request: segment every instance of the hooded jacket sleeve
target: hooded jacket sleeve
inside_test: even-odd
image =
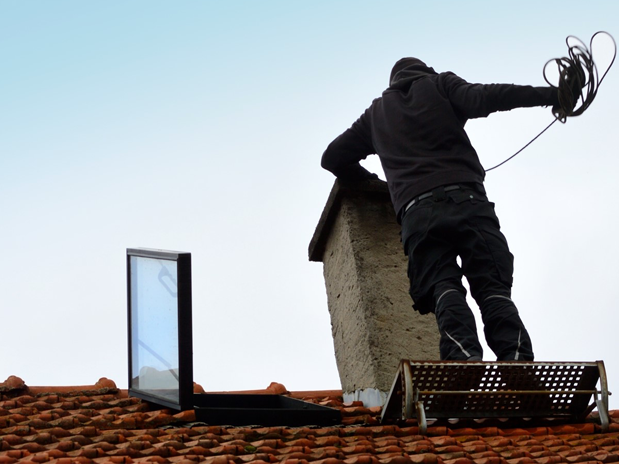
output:
[[[345,180],[359,180],[377,178],[376,174],[372,174],[360,165],[359,161],[376,152],[372,144],[369,128],[367,122],[367,110],[352,126],[330,143],[322,156],[321,162],[321,166],[325,169],[331,172],[340,179]]]
[[[509,84],[471,84],[452,73],[448,72],[440,74],[439,81],[441,90],[450,101],[456,112],[467,119],[485,117],[494,112],[501,111],[506,111],[517,108],[558,105],[558,93],[557,88],[525,86]]]

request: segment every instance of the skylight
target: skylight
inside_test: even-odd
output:
[[[190,406],[193,386],[192,369],[191,269],[191,257],[190,253],[145,249],[127,249],[127,255],[129,346],[129,390],[133,395],[179,410]]]

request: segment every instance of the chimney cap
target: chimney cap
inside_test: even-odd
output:
[[[344,198],[360,197],[369,198],[380,198],[384,200],[390,201],[390,197],[386,181],[372,179],[353,182],[346,182],[336,179],[328,198],[310,243],[308,251],[310,261],[317,262],[322,262],[326,244],[328,238]]]

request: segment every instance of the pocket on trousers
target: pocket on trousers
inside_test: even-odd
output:
[[[495,254],[495,261],[498,274],[500,279],[502,283],[511,288],[513,281],[513,255],[509,252],[500,252]]]
[[[486,221],[486,227],[481,229],[480,231],[493,258],[495,267],[500,281],[510,288],[513,282],[513,263],[514,257],[510,251],[504,235],[501,233],[497,217],[493,216],[486,219],[493,226],[488,228]]]
[[[460,204],[466,201],[469,201],[473,203],[484,201],[486,199],[480,194],[472,190],[459,190],[449,193],[449,198],[457,204]]]
[[[406,213],[402,219],[401,236],[402,243],[404,248],[404,252],[408,255],[409,243],[412,241],[418,241],[421,237],[425,235],[428,229],[430,222],[432,211],[431,205],[413,205]]]

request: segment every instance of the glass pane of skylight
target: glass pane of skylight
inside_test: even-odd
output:
[[[132,363],[131,388],[137,389],[143,392],[179,402],[179,368],[177,262],[168,260],[135,256],[131,256],[131,277]]]

